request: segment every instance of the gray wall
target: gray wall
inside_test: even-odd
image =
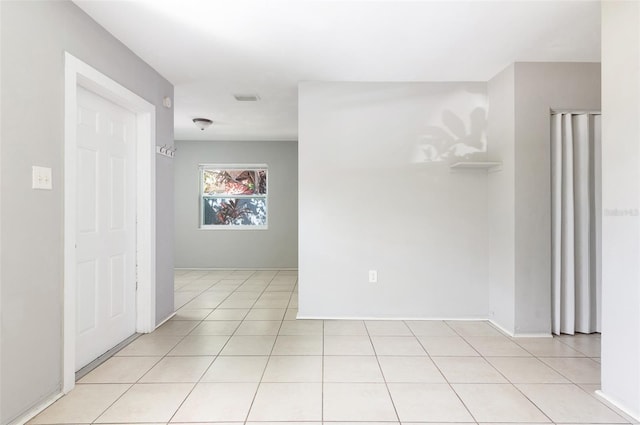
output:
[[[602,222],[602,391],[608,399],[635,417],[636,421],[640,420],[640,325],[640,220],[638,213],[640,205],[640,2],[607,1],[602,3],[602,102],[603,106],[602,125],[602,196],[604,212]]]
[[[484,171],[452,172],[448,165],[454,151],[458,153],[486,143],[487,84],[483,83],[300,83],[299,97],[300,279],[299,317],[486,318],[488,310],[487,255],[487,175]],[[368,283],[369,269],[378,270],[378,283]]]
[[[298,154],[297,143],[289,141],[229,142],[176,141],[177,152],[174,160],[175,172],[175,265],[179,268],[298,268]],[[199,229],[199,164],[212,164],[221,163],[240,164],[265,163],[269,166],[268,197],[268,230],[209,230]]]
[[[174,165],[171,159],[156,154],[156,324],[161,323],[174,312],[174,182]],[[162,96],[155,99],[158,122],[156,122],[156,144],[171,146],[173,135],[173,110],[161,109],[157,102],[162,102]],[[170,90],[171,95],[173,99],[173,86],[168,89],[163,83],[158,89],[158,95],[162,95],[162,90]]]
[[[492,114],[493,134],[499,135],[497,141],[508,140],[508,133],[512,132],[513,149],[498,148],[494,154],[506,153],[503,158],[505,174],[493,176],[489,181],[489,192],[494,194],[489,207],[495,209],[504,204],[506,216],[504,220],[494,220],[491,234],[510,238],[511,225],[515,230],[511,249],[491,249],[490,264],[502,264],[505,269],[514,265],[514,298],[508,308],[515,312],[513,327],[507,315],[504,320],[496,315],[495,321],[509,331],[518,334],[549,334],[551,327],[551,236],[550,155],[550,109],[591,110],[600,110],[600,63],[514,63],[513,68],[513,108],[509,107],[511,90],[508,86],[496,91],[490,91],[490,105],[497,105],[505,119]],[[491,283],[492,287],[504,286],[511,292],[509,281],[496,278]],[[513,179],[513,192],[507,189],[505,180]],[[497,88],[498,76],[489,86]],[[493,155],[493,144],[490,138],[489,153]],[[515,127],[510,121],[515,116]],[[509,279],[506,273],[501,279]],[[514,207],[510,207],[513,197]]]
[[[550,160],[550,109],[600,110],[600,63],[515,63],[515,122],[516,128],[515,171],[515,238],[516,272],[515,332],[522,333],[551,332],[551,302],[550,287],[551,265],[551,212],[550,181],[551,175]]]
[[[489,273],[490,305],[489,318],[509,332],[514,333],[515,313],[514,309],[515,291],[515,254],[514,250],[515,232],[515,219],[514,215],[515,199],[515,145],[514,141],[515,129],[515,72],[514,65],[511,65],[489,81],[488,88],[490,106],[488,124],[488,158],[503,161],[502,170],[488,174],[488,215],[489,237]]]
[[[0,177],[2,202],[0,214],[1,330],[1,423],[5,424],[61,389],[63,256],[64,52],[69,52],[157,106],[157,145],[173,144],[173,111],[162,107],[162,97],[173,95],[173,86],[69,1],[1,1],[1,10],[1,151]],[[158,222],[157,313],[160,320],[173,311],[172,229],[173,221],[172,164],[159,158],[157,162],[157,173],[160,184],[157,201]],[[47,166],[53,168],[53,191],[31,191],[31,165]]]

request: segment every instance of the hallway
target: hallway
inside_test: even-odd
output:
[[[509,338],[484,321],[377,321],[295,320],[297,309],[297,273],[293,271],[176,271],[175,281],[176,316],[151,334],[141,336],[79,381],[74,390],[29,422],[35,424],[144,423],[149,424],[186,423],[316,422],[459,423],[631,423],[601,402],[593,393],[600,386],[600,335],[565,336],[557,338]]]

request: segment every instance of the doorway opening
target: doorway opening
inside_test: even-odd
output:
[[[600,332],[601,314],[601,135],[600,112],[570,111],[553,111],[551,117],[551,142],[552,246],[552,331],[555,335]]]

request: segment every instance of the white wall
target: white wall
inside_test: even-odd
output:
[[[488,174],[488,217],[489,239],[489,283],[490,297],[489,318],[509,333],[515,332],[515,252],[514,248],[515,236],[515,82],[515,66],[511,65],[488,82],[489,105],[488,136],[488,158],[502,161],[502,170]]]
[[[484,150],[488,85],[484,83],[301,83],[299,89],[299,251],[300,317],[476,318],[488,316],[489,292],[487,280],[487,175],[482,172],[449,172],[448,157],[439,162],[434,161],[450,147],[455,151]],[[378,270],[378,284],[367,283],[369,269]]]
[[[602,3],[602,94],[603,98],[602,135],[602,201],[604,212],[602,222],[602,391],[605,396],[640,420],[640,232],[638,210],[640,204],[640,2],[607,1]]]
[[[73,4],[66,1],[2,1],[0,29],[2,125],[0,139],[2,153],[0,175],[2,200],[0,245],[1,313],[1,378],[0,423],[4,424],[61,390],[63,242],[64,74],[64,51],[68,52],[120,83],[156,106],[156,142],[160,145],[173,143],[173,111],[162,107],[162,97],[174,95],[172,85]],[[173,255],[171,243],[173,231],[172,163],[158,157],[156,171],[160,187],[157,193],[157,315],[159,320],[166,318],[173,310]],[[31,165],[47,166],[53,168],[53,191],[31,191]]]
[[[175,266],[181,268],[297,268],[298,217],[297,212],[298,180],[297,143],[289,141],[230,142],[176,141],[178,151],[174,160],[175,170]],[[269,168],[268,183],[268,230],[199,230],[199,164],[207,164],[267,164]]]
[[[489,156],[503,160],[503,171],[489,177],[491,245],[490,267],[490,280],[493,320],[508,331],[517,334],[551,334],[551,272],[550,113],[551,109],[600,110],[600,63],[516,63],[490,81],[490,123]]]

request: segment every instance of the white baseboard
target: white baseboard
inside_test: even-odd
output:
[[[607,404],[623,413],[625,415],[632,419],[636,422],[640,422],[640,412],[634,412],[626,407],[616,400],[613,399],[602,392],[602,390],[596,390],[595,393],[597,397],[601,399]]]
[[[458,317],[439,317],[427,318],[405,317],[381,317],[359,316],[336,316],[314,315],[306,315],[298,312],[296,318],[300,320],[365,320],[369,321],[384,320],[413,321],[484,321],[488,322],[498,330],[506,335],[513,337],[542,338],[550,338],[553,336],[549,333],[512,333],[491,319],[484,317],[466,317],[462,318]]]
[[[421,318],[417,317],[386,317],[354,316],[324,316],[304,315],[297,312],[296,318],[302,320],[353,320],[382,321],[380,320],[389,321],[487,321],[487,319],[482,317],[471,318],[467,317],[466,318],[448,317]]]
[[[508,330],[498,323],[492,319],[487,319],[492,325],[503,333],[511,337],[522,338],[552,338],[552,334],[544,332],[532,332],[526,333],[515,332],[515,333]]]
[[[488,319],[488,320],[491,324],[493,326],[503,333],[511,337],[515,336],[514,335],[513,333],[502,326],[492,319]]]
[[[18,418],[9,423],[9,425],[23,425],[47,408],[64,395],[63,393],[58,393],[48,398],[44,401],[33,408],[29,410]],[[173,313],[159,323],[155,328],[156,329],[158,328],[175,316],[177,312],[173,312]]]
[[[62,392],[61,392],[46,399],[35,407],[29,410],[25,413],[16,419],[9,423],[9,425],[23,425],[25,424],[36,416],[50,406],[64,395]]]
[[[553,338],[553,335],[550,333],[516,333],[512,335],[514,336],[512,337],[521,338]]]
[[[175,316],[177,312],[172,312],[168,317],[163,320],[158,324],[156,326],[154,330],[157,329],[168,321]]]
[[[298,268],[289,268],[285,267],[269,268],[258,267],[254,268],[209,268],[187,267],[183,268],[179,267],[175,267],[174,270],[184,271],[188,270],[199,271],[280,271],[278,270],[287,271],[298,271]]]

